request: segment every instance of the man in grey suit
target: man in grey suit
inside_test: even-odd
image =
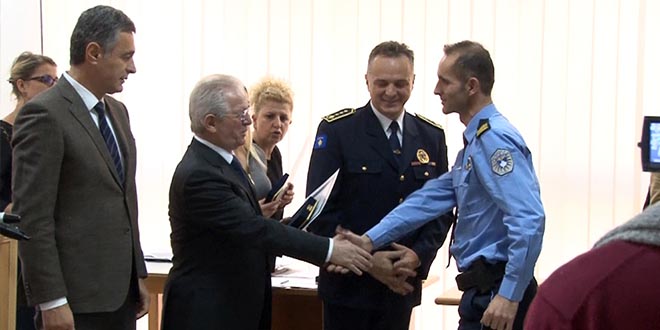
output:
[[[136,164],[136,151],[126,106],[108,95],[123,90],[122,84],[136,69],[133,61],[135,25],[123,12],[107,6],[97,6],[82,13],[72,33],[70,51],[71,70],[63,74],[57,85],[26,104],[16,118],[13,145],[14,154],[13,189],[14,211],[22,216],[21,228],[33,238],[18,245],[28,303],[38,307],[37,326],[44,329],[135,329],[137,319],[147,312],[149,303],[147,291],[142,279],[147,275],[139,240],[135,178]]]
[[[370,254],[342,239],[316,236],[285,225],[276,220],[263,217],[253,188],[232,151],[245,143],[246,133],[251,123],[247,93],[243,84],[236,78],[224,75],[212,75],[199,82],[190,95],[190,109],[191,127],[195,136],[174,173],[170,189],[169,213],[172,230],[173,265],[165,285],[162,330],[271,329],[271,285],[269,256],[283,254],[320,265],[326,262],[342,265],[358,274],[370,269]]]

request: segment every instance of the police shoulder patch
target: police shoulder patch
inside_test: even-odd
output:
[[[479,123],[476,135],[478,139],[483,133],[484,133],[490,129],[490,127],[488,119],[487,118],[485,119],[481,119],[479,122]]]
[[[502,176],[509,173],[513,171],[514,167],[514,161],[512,155],[510,151],[505,149],[497,149],[492,155],[490,159],[491,167],[493,172],[498,175]]]
[[[323,118],[326,122],[330,123],[335,121],[339,119],[347,117],[356,113],[356,109],[354,108],[345,108],[329,115],[324,116]]]
[[[425,122],[430,125],[440,129],[443,129],[443,127],[439,124],[420,114],[416,113],[415,112],[414,116]]]
[[[327,135],[325,134],[321,134],[316,136],[313,149],[324,149],[327,145]]]

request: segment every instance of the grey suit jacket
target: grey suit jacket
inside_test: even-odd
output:
[[[123,159],[125,182],[120,182],[110,155],[99,130],[93,121],[81,98],[66,79],[62,78],[55,86],[39,95],[25,105],[17,116],[13,141],[13,188],[14,212],[22,216],[21,227],[33,239],[19,243],[19,253],[23,268],[24,283],[29,304],[34,305],[66,296],[73,313],[105,312],[116,310],[126,300],[132,274],[146,278],[146,269],[140,244],[137,220],[138,212],[135,180],[136,162],[135,142],[130,128],[127,108],[109,95],[104,97],[107,115],[112,124]]]

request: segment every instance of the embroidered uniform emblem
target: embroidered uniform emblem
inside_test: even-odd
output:
[[[327,143],[327,135],[325,134],[321,134],[316,137],[313,149],[323,149],[326,147]]]
[[[497,149],[492,155],[490,160],[492,169],[495,174],[502,176],[509,173],[513,171],[514,166],[514,162],[510,151],[503,149]]]
[[[344,118],[352,115],[356,113],[357,110],[353,108],[345,108],[329,115],[323,117],[324,120],[329,123],[336,121],[336,120]]]
[[[428,154],[426,151],[422,149],[418,149],[416,153],[416,154],[418,160],[421,164],[425,164],[429,163],[430,159]]]

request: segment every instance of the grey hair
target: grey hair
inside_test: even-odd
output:
[[[204,78],[197,83],[190,95],[189,108],[189,114],[191,122],[191,130],[195,133],[201,133],[203,130],[203,122],[206,115],[210,114],[221,117],[229,113],[229,106],[226,98],[226,94],[233,93],[238,93],[241,89],[245,89],[241,81],[235,77],[229,75],[215,74]]]

